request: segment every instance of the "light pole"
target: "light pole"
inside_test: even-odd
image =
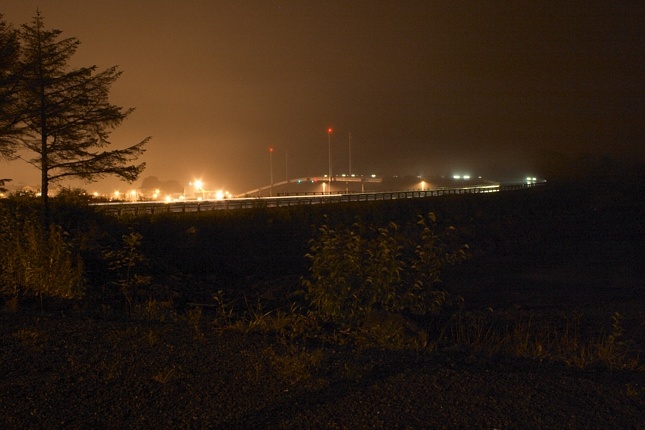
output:
[[[269,151],[270,155],[270,195],[268,196],[272,197],[273,179],[273,165],[272,160],[273,148],[271,147]]]
[[[194,186],[196,191],[201,191],[202,195],[202,200],[206,199],[205,198],[205,195],[204,184],[202,180],[198,180],[194,181]]]
[[[328,179],[329,183],[329,192],[331,195],[331,185],[332,175],[331,154],[331,137],[332,129],[331,127],[327,129],[328,135],[328,157],[329,177]]]
[[[352,174],[352,167],[351,148],[351,131],[348,136],[348,149],[349,173],[348,171],[350,178]]]

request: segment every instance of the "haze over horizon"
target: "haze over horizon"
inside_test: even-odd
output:
[[[121,148],[153,136],[142,159],[148,166],[134,186],[152,176],[185,184],[200,177],[209,189],[224,189],[237,194],[269,184],[269,148],[273,148],[274,181],[325,174],[328,170],[328,127],[332,127],[331,148],[333,173],[348,173],[348,137],[351,132],[352,173],[433,175],[457,172],[494,176],[547,176],[574,164],[579,157],[610,157],[618,162],[645,163],[644,99],[645,6],[640,2],[584,2],[344,1],[308,2],[291,0],[243,1],[103,0],[0,0],[0,14],[15,27],[31,21],[39,9],[48,29],[61,29],[63,37],[77,37],[82,43],[72,62],[75,67],[97,65],[100,71],[116,64],[124,73],[111,90],[111,103],[137,109],[112,135],[112,146]],[[39,171],[20,161],[0,162],[0,176],[14,179],[8,186],[39,184]],[[128,188],[127,184],[110,177],[94,184],[72,183],[90,191]]]

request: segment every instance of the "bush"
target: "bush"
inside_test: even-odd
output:
[[[413,236],[403,234],[396,223],[391,222],[383,228],[356,223],[350,228],[335,230],[326,225],[319,228],[320,236],[310,242],[310,251],[306,256],[311,262],[309,278],[302,279],[306,297],[313,308],[323,318],[343,325],[358,326],[373,309],[396,313],[405,312],[420,315],[439,312],[451,297],[448,293],[437,288],[440,281],[441,270],[448,264],[454,264],[466,258],[466,244],[451,250],[438,234],[435,215],[431,213],[426,217],[420,217]],[[443,236],[455,231],[450,228]]]
[[[109,284],[117,287],[124,299],[127,312],[133,312],[140,302],[153,303],[153,298],[151,294],[150,288],[152,277],[141,273],[144,271],[147,259],[140,250],[143,237],[140,233],[132,231],[130,233],[122,236],[123,244],[121,248],[115,250],[109,249],[103,252],[103,257],[108,263],[109,269],[117,278]]]
[[[81,258],[72,254],[67,235],[60,226],[53,224],[45,231],[35,215],[22,215],[17,212],[11,212],[4,208],[0,208],[0,292],[17,302],[20,297],[38,297],[41,301],[45,297],[55,297],[67,299],[79,298],[84,294],[83,267]]]

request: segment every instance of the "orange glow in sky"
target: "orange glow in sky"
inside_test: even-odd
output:
[[[110,92],[110,102],[136,111],[109,137],[114,147],[124,148],[152,135],[141,160],[148,165],[136,184],[128,185],[109,177],[86,187],[99,190],[127,189],[152,176],[184,186],[196,175],[206,177],[211,185],[238,194],[267,184],[270,169],[263,155],[268,147],[273,148],[275,181],[323,175],[331,163],[338,174],[349,173],[349,134],[351,130],[351,171],[358,174],[399,175],[428,175],[467,171],[485,175],[531,171],[547,177],[550,171],[578,165],[574,161],[585,154],[645,160],[645,102],[642,9],[638,2],[540,2],[520,0],[509,5],[504,2],[387,2],[330,0],[323,2],[292,0],[249,2],[69,0],[4,1],[0,6],[4,19],[15,27],[30,21],[38,8],[48,29],[62,30],[61,38],[76,37],[82,42],[73,60],[73,67],[97,66],[99,72],[116,64],[123,73]],[[0,178],[13,178],[8,187],[39,184],[39,171],[20,161],[0,162]],[[333,123],[335,136],[331,158],[321,128]]]

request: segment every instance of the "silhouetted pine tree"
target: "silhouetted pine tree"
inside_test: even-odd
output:
[[[108,175],[115,175],[130,182],[136,180],[146,163],[132,164],[143,152],[149,137],[126,149],[104,150],[110,144],[109,137],[111,130],[120,125],[133,111],[109,103],[108,98],[110,87],[122,74],[115,66],[98,73],[96,66],[71,69],[69,64],[81,41],[75,38],[60,38],[62,31],[45,29],[42,13],[38,12],[31,23],[23,25],[20,33],[22,48],[20,65],[21,70],[16,108],[20,115],[21,133],[13,139],[19,148],[33,155],[24,159],[41,171],[41,192],[46,222],[48,218],[48,193],[50,183],[66,177],[76,177],[90,182]]]

